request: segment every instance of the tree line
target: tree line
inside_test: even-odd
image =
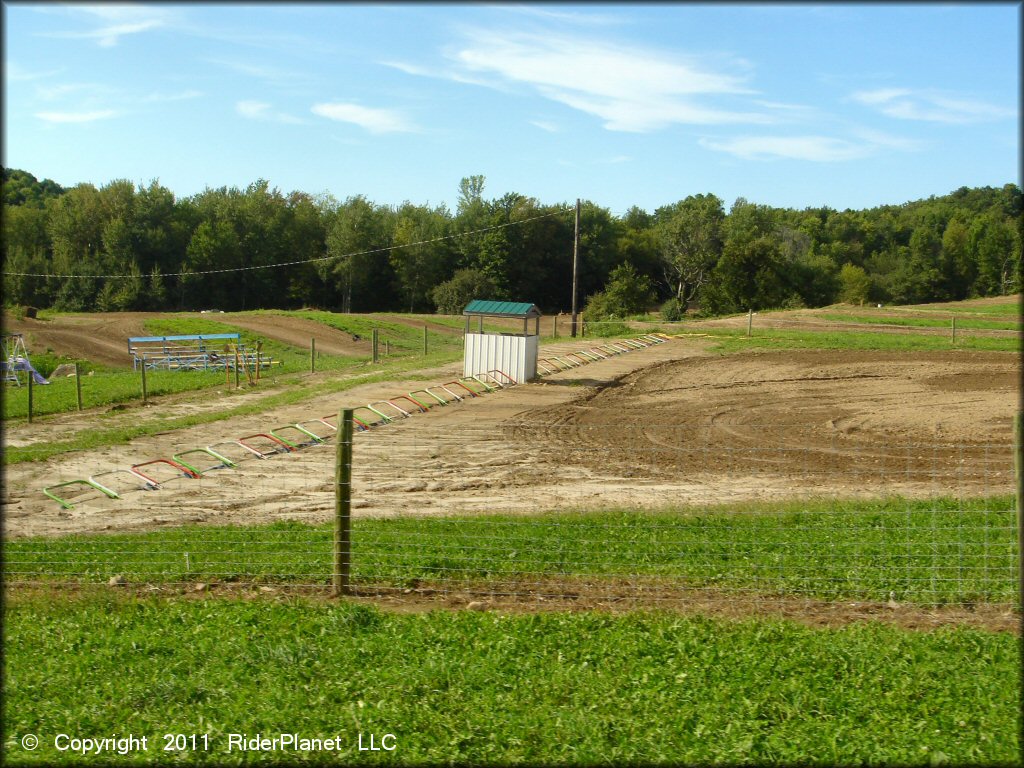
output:
[[[65,188],[21,170],[3,168],[4,303],[70,311],[173,310],[313,307],[343,312],[459,312],[470,298],[529,300],[549,313],[570,308],[575,206],[545,203],[514,192],[487,199],[483,175],[461,180],[456,210],[407,202],[397,206],[378,205],[359,194],[340,200],[296,191],[286,194],[260,179],[243,189],[222,187],[180,199],[156,181],[141,186],[125,179]],[[962,188],[944,196],[862,210],[776,208],[738,199],[728,208],[714,194],[694,194],[649,213],[635,206],[619,217],[590,200],[580,203],[580,292],[591,317],[619,316],[659,306],[669,319],[693,309],[714,314],[783,307],[822,306],[840,301],[916,303],[1012,293],[1021,289],[1021,188],[1011,183],[1002,187]]]

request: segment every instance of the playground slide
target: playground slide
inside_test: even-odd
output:
[[[22,357],[17,357],[5,364],[6,368],[13,371],[26,371],[32,376],[35,383],[47,386],[50,382],[36,370],[28,360]]]

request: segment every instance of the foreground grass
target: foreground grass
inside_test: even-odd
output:
[[[872,623],[822,631],[779,620],[725,621],[657,614],[562,614],[508,615],[474,612],[391,615],[367,606],[328,602],[120,597],[107,594],[54,602],[51,595],[8,598],[5,614],[5,761],[9,764],[62,764],[99,761],[54,749],[55,734],[149,736],[149,751],[122,758],[106,754],[106,763],[179,760],[217,764],[362,761],[406,764],[794,763],[828,765],[861,763],[915,765],[1018,763],[1019,641],[1011,635],[958,628],[918,634]],[[230,732],[271,737],[290,732],[305,738],[341,737],[337,752],[228,752]],[[163,753],[164,733],[208,734],[209,751]],[[370,735],[395,734],[392,752],[357,752]],[[19,742],[26,733],[40,736],[40,747],[29,753]]]
[[[669,586],[810,596],[825,599],[889,600],[921,604],[1015,602],[1017,550],[1013,497],[967,500],[816,501],[677,509],[655,512],[622,511],[555,513],[533,516],[403,517],[353,520],[352,583],[402,587],[426,583],[449,586],[513,583],[524,589],[588,578],[613,584],[633,579],[662,580]],[[8,581],[71,580],[102,583],[117,573],[136,583],[250,580],[310,584],[330,584],[333,527],[288,521],[258,526],[185,526],[153,532],[12,540],[3,543],[4,576]]]

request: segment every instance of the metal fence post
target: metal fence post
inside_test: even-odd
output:
[[[338,420],[340,432],[336,448],[335,481],[335,508],[333,554],[333,593],[336,597],[350,592],[351,542],[351,484],[353,421],[353,409],[344,409],[339,414]]]
[[[310,373],[315,372],[315,361],[316,353],[315,338],[311,338],[310,355]]]
[[[28,384],[28,406],[27,421],[31,424],[33,420],[33,403],[34,395],[33,378],[30,371],[27,378]]]
[[[428,325],[424,324],[423,331],[423,353],[425,357],[428,353],[428,331],[427,326]]]
[[[142,394],[143,404],[147,404],[148,397],[147,382],[145,355],[143,354],[141,362],[141,372]]]
[[[79,362],[75,362],[75,374],[76,388],[77,408],[78,412],[83,410],[82,392]]]
[[[374,328],[372,331],[372,343],[373,363],[379,363],[379,349],[378,351],[379,338],[378,329]]]

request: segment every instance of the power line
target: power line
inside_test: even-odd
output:
[[[428,239],[416,242],[313,258],[279,263],[224,269],[180,272],[176,273],[162,273],[162,277],[177,277],[233,273],[299,265],[372,254],[430,244],[492,231],[556,216],[574,209],[566,207],[559,210],[525,219]],[[12,272],[4,270],[3,275],[8,276],[37,277],[67,279],[75,278],[92,279],[109,279],[143,277],[143,275],[111,274],[59,274]]]

